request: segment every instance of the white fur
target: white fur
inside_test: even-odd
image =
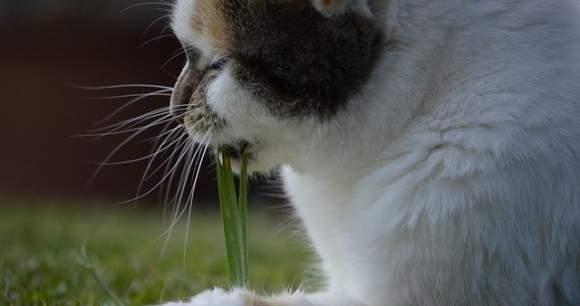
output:
[[[285,165],[282,170],[286,189],[322,261],[328,280],[327,292],[315,295],[298,294],[277,304],[283,306],[442,306],[463,305],[516,306],[551,306],[580,305],[580,51],[578,3],[573,0],[402,0],[381,7],[396,7],[397,21],[393,32],[400,41],[399,48],[384,54],[363,91],[349,103],[348,108],[323,125],[314,119],[282,120],[273,117],[236,83],[227,68],[210,88],[210,106],[231,123],[232,129],[215,131],[218,143],[242,137],[257,141],[255,170],[266,170],[276,165]],[[220,292],[219,303],[202,295],[186,305],[205,306],[242,306],[229,301],[234,293]],[[191,0],[179,0],[176,20],[188,12],[179,11]]]
[[[184,302],[170,303],[164,305],[166,306],[244,306],[244,300],[242,296],[239,291],[235,291],[227,292],[221,289],[217,288],[212,290],[208,290],[199,294],[188,302]]]

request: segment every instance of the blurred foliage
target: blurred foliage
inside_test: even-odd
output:
[[[83,305],[117,305],[113,298],[118,297],[121,303],[128,305],[148,305],[178,299],[185,299],[206,288],[227,285],[227,273],[222,225],[217,214],[197,214],[192,217],[187,247],[184,251],[186,233],[184,224],[176,225],[163,257],[161,253],[165,239],[161,236],[169,227],[158,214],[138,210],[90,211],[50,210],[34,206],[20,209],[0,208],[0,305]],[[271,216],[264,213],[254,213],[249,216],[250,286],[260,292],[300,287],[303,271],[308,257],[302,244],[274,221]]]

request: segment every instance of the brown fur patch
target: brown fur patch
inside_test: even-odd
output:
[[[206,38],[212,47],[226,51],[231,48],[231,32],[228,28],[228,24],[224,14],[224,5],[222,0],[197,0],[195,4],[194,15],[191,21],[191,24],[193,31]]]

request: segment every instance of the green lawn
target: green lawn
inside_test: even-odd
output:
[[[159,214],[135,209],[79,210],[50,209],[34,207],[12,209],[0,208],[0,305],[30,306],[41,305],[145,305],[186,298],[208,287],[228,285],[222,227],[219,216],[215,214],[196,214],[191,221],[189,241],[184,257],[185,225],[176,227],[165,253],[161,256],[164,239],[159,237],[168,227]],[[284,219],[273,220],[272,216],[264,213],[255,213],[249,216],[249,223],[251,286],[258,291],[278,290],[301,285],[304,268],[308,267],[307,252],[288,230],[281,230],[279,225]]]

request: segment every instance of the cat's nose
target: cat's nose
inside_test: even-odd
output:
[[[187,108],[193,92],[193,86],[189,85],[182,86],[176,85],[173,93],[171,98],[170,113],[172,117],[178,124],[183,125],[184,123],[184,118],[187,111]]]
[[[193,93],[193,83],[192,85],[193,74],[191,70],[187,64],[179,77],[175,85],[171,98],[170,109],[170,113],[176,122],[182,125],[184,124],[184,118]]]

